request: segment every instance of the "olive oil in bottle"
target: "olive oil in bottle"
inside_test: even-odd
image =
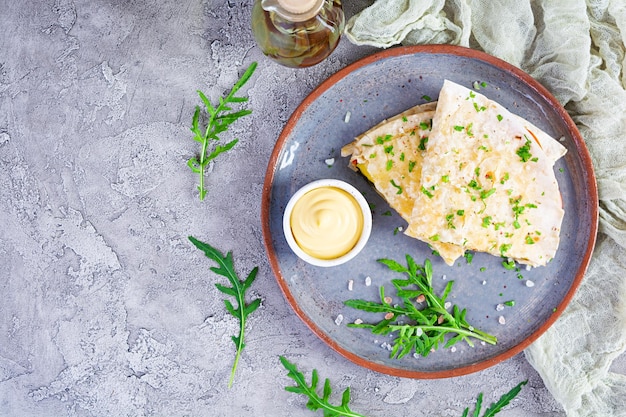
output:
[[[308,67],[318,63],[330,55],[337,45],[344,28],[344,15],[341,4],[341,0],[255,0],[252,15],[252,31],[259,46],[264,54],[281,64],[290,67]]]

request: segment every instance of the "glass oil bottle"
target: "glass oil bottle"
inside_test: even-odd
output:
[[[252,30],[255,38],[263,53],[267,56],[281,64],[290,67],[307,67],[317,64],[329,56],[336,47],[344,28],[345,20],[340,0],[255,0],[252,15]]]

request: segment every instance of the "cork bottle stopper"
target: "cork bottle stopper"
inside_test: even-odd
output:
[[[287,19],[298,22],[308,20],[318,14],[324,3],[324,0],[263,0],[262,3],[263,9],[273,11],[284,18]]]

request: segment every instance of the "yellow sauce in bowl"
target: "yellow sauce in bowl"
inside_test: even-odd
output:
[[[290,216],[290,226],[294,239],[299,247],[307,254],[315,258],[324,260],[338,258],[346,254],[355,247],[363,232],[364,220],[362,211],[356,199],[347,192],[339,188],[331,186],[324,186],[307,192],[296,201]]]

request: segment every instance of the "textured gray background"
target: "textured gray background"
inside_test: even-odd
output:
[[[214,0],[142,1],[0,0],[0,416],[309,416],[303,397],[283,391],[290,382],[277,357],[285,355],[308,375],[313,367],[332,380],[337,393],[351,385],[354,410],[369,416],[459,416],[481,390],[490,402],[525,378],[530,382],[502,416],[562,416],[562,411],[522,354],[485,371],[453,379],[418,381],[377,374],[346,361],[313,335],[294,314],[279,290],[266,259],[260,224],[260,204],[265,167],[279,132],[298,103],[327,76],[373,51],[344,41],[327,61],[306,70],[286,69],[264,58],[255,44],[250,31],[251,2]],[[224,139],[240,137],[239,146],[218,160],[207,179],[208,200],[199,203],[195,189],[197,180],[185,163],[198,149],[188,130],[200,88],[214,100],[236,81],[243,68],[256,59],[260,66],[246,89],[254,115],[238,122]],[[262,307],[249,318],[247,342],[232,389],[226,387],[235,350],[229,337],[237,332],[237,321],[225,313],[222,298],[212,284],[224,280],[207,270],[212,263],[186,241],[191,234],[235,255],[236,268],[243,274],[258,265],[260,270],[251,294],[262,297]],[[344,5],[348,18],[372,1],[361,0]],[[626,373],[624,354],[613,366],[617,372]]]

